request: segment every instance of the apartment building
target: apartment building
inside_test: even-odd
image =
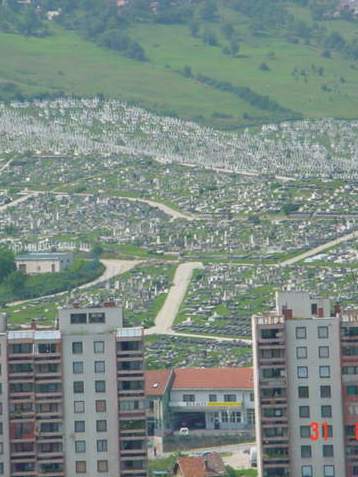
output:
[[[358,314],[351,311],[342,312],[337,304],[333,308],[329,300],[311,296],[304,292],[279,292],[276,296],[276,311],[262,316],[253,316],[253,336],[256,424],[259,477],[349,477],[358,476],[358,443],[355,431],[358,420]]]
[[[0,362],[1,366],[0,387],[0,475],[15,477],[114,477],[146,477],[147,462],[143,356],[143,328],[123,328],[122,310],[111,302],[102,305],[83,308],[68,306],[60,309],[57,330],[40,330],[35,327],[28,330],[10,331],[6,329],[6,315],[0,315]]]

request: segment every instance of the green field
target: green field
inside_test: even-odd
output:
[[[335,50],[331,50],[331,58],[322,58],[322,46],[319,38],[306,43],[302,38],[294,42],[288,40],[286,33],[274,29],[253,35],[248,18],[221,6],[221,23],[201,23],[198,37],[191,36],[188,25],[182,24],[168,25],[150,22],[134,23],[128,31],[144,48],[148,61],[142,62],[124,57],[118,52],[96,46],[93,42],[82,39],[77,33],[66,31],[59,26],[50,25],[51,35],[44,38],[25,37],[18,34],[0,33],[0,98],[2,85],[8,83],[15,84],[24,95],[42,94],[89,96],[100,94],[110,98],[118,98],[147,108],[162,114],[173,114],[186,119],[193,119],[218,127],[232,127],[279,120],[283,117],[271,110],[244,99],[231,91],[225,91],[214,85],[209,86],[198,80],[198,74],[217,81],[230,83],[234,87],[249,87],[255,94],[269,97],[281,107],[286,109],[288,119],[296,113],[308,118],[332,117],[352,119],[358,117],[358,66],[354,60]],[[341,20],[319,21],[319,25],[327,34],[337,31],[348,41],[358,40],[358,23]],[[221,29],[223,22],[232,22],[240,39],[239,55],[233,56],[224,53],[223,48],[229,44]],[[308,9],[290,6],[290,12],[310,26],[314,24]],[[209,28],[217,37],[218,46],[210,46],[204,42],[202,36],[205,28]],[[189,66],[192,74],[184,76],[183,69]],[[268,69],[261,68],[264,63]]]

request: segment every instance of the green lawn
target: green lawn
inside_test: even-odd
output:
[[[56,29],[53,35],[43,39],[0,33],[0,83],[6,81],[15,82],[25,94],[32,94],[44,92],[55,93],[59,91],[82,96],[92,96],[102,92],[105,96],[117,98],[141,104],[158,112],[165,113],[172,111],[185,118],[203,117],[209,120],[214,112],[225,112],[237,118],[248,109],[243,101],[227,93],[216,91],[185,78],[177,74],[164,66],[139,62],[125,58],[117,53],[96,46],[92,43],[81,39],[78,35]]]
[[[180,70],[186,65],[190,65],[194,74],[200,73],[219,80],[228,81],[239,86],[249,86],[257,93],[270,96],[283,106],[313,118],[328,116],[351,118],[357,117],[358,105],[358,71],[351,68],[352,60],[348,60],[337,54],[331,59],[321,58],[321,49],[301,44],[292,44],[278,37],[268,37],[256,38],[242,44],[239,57],[233,58],[223,54],[220,47],[207,47],[201,39],[191,37],[186,26],[142,25],[136,28],[135,35],[145,47],[151,63],[157,66],[169,65],[173,70]],[[299,70],[305,69],[307,73],[307,83],[303,77],[296,80],[291,74],[295,67]],[[321,90],[323,83],[337,88],[337,93],[328,93]],[[324,73],[322,77],[312,72],[312,65],[324,67]],[[269,66],[270,71],[259,71],[259,65],[264,62]],[[342,85],[339,80],[342,75],[346,82]]]
[[[192,38],[186,25],[140,24],[131,28],[131,35],[144,46],[149,61],[144,63],[126,58],[115,52],[98,47],[93,43],[82,39],[76,34],[51,26],[52,35],[45,38],[24,37],[20,35],[0,33],[0,82],[14,82],[26,94],[63,92],[81,96],[91,96],[101,93],[108,97],[118,98],[141,105],[162,114],[174,113],[183,118],[200,120],[217,127],[229,127],[274,119],[273,113],[258,108],[229,92],[224,92],[198,82],[195,78],[186,78],[179,72],[188,64],[195,75],[201,74],[217,80],[229,82],[235,86],[250,87],[255,93],[268,96],[283,107],[302,114],[309,118],[328,117],[356,118],[358,114],[358,69],[352,66],[353,61],[335,53],[331,59],[321,58],[321,48],[306,45],[289,43],[277,31],[270,35],[253,37],[245,32],[247,28],[244,18],[234,14],[232,20],[243,35],[239,56],[235,58],[224,54],[221,47],[227,44],[215,23],[212,28],[217,30],[220,47],[205,46],[201,38]],[[326,31],[344,31],[347,39],[358,37],[356,24],[340,20],[325,22]],[[291,73],[295,68],[299,71],[306,70],[306,77],[299,75],[295,78]],[[269,66],[269,71],[262,71],[258,68],[262,62]],[[307,12],[304,8],[296,11],[304,18]],[[318,67],[324,67],[322,76],[316,72]],[[329,92],[323,91],[321,86],[328,87]]]

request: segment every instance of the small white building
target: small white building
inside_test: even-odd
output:
[[[17,270],[21,271],[27,274],[52,273],[61,272],[70,266],[73,261],[73,254],[68,252],[33,252],[15,257]]]

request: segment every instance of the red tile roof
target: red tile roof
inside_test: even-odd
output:
[[[175,377],[172,390],[180,389],[253,389],[253,368],[177,368],[175,371]]]
[[[174,470],[175,475],[177,474],[176,470],[179,468],[183,477],[216,477],[223,476],[225,472],[225,469],[223,461],[220,455],[215,452],[209,453],[205,456],[197,456],[199,457],[187,456],[178,458]]]
[[[166,369],[162,370],[145,371],[145,392],[146,396],[159,396],[163,395],[170,380],[171,375],[173,371]]]

